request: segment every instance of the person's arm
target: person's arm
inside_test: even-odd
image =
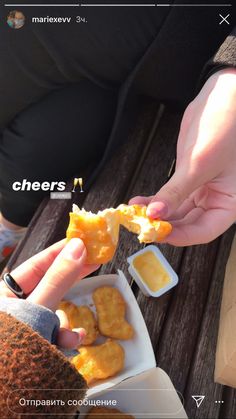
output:
[[[95,270],[98,266],[86,265],[86,250],[80,239],[73,239],[68,243],[61,241],[28,260],[11,272],[13,278],[27,296],[25,300],[16,297],[3,281],[0,284],[0,386],[1,390],[0,395],[0,418],[10,417],[13,412],[25,414],[30,418],[35,417],[37,413],[46,414],[62,413],[73,414],[78,410],[78,404],[85,396],[87,385],[83,378],[70,363],[55,344],[69,348],[77,347],[85,333],[84,329],[67,330],[67,320],[60,312],[60,321],[55,312],[63,296],[76,280],[80,279]],[[70,400],[75,400],[73,404]]]
[[[0,311],[0,417],[5,418],[14,417],[18,414],[27,414],[27,418],[34,418],[40,413],[44,416],[61,413],[73,414],[78,410],[78,406],[68,404],[69,400],[81,401],[85,396],[87,386],[82,376],[78,374],[67,358],[56,347],[50,343],[25,323],[21,322],[11,315]]]
[[[194,100],[190,103],[185,111],[182,121],[177,144],[176,170],[172,177],[155,195],[148,197],[136,197],[130,200],[131,205],[135,203],[148,205],[147,214],[152,218],[160,218],[169,220],[173,226],[173,232],[165,239],[168,243],[178,246],[184,246],[209,242],[224,232],[236,219],[236,148],[235,144],[236,130],[236,28],[222,45],[219,50],[206,66],[201,79],[202,88]]]
[[[0,300],[0,312],[4,312],[11,315],[16,319],[30,326],[33,330],[37,332],[44,338],[53,344],[56,344],[59,330],[60,326],[60,322],[58,316],[52,311],[47,308],[37,304],[35,304],[23,299],[19,299],[3,297]]]
[[[66,240],[62,240],[34,256],[16,268],[11,274],[27,296],[27,300],[20,300],[8,289],[3,281],[0,282],[0,310],[12,314],[18,319],[28,324],[35,330],[51,342],[55,343],[54,338],[56,334],[56,345],[70,349],[78,346],[79,342],[84,336],[84,331],[75,329],[74,331],[68,330],[68,322],[64,314],[59,309],[55,315],[56,305],[73,283],[74,281],[86,276],[99,267],[96,265],[86,265],[84,262],[84,256],[73,259],[71,255],[74,244],[76,252],[78,243],[72,239],[66,246]],[[10,297],[10,300],[3,300],[1,297]],[[79,241],[83,247],[84,252],[83,242]],[[84,265],[80,266],[81,262]],[[57,286],[54,285],[57,281]]]

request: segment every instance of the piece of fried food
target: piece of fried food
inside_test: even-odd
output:
[[[102,335],[117,339],[125,340],[132,339],[134,335],[134,329],[125,319],[126,304],[124,299],[118,289],[108,286],[104,286],[96,289],[93,294],[93,299],[96,307],[98,319],[98,326],[99,330]]]
[[[117,208],[120,213],[120,224],[127,228],[131,232],[137,234],[140,243],[144,243],[159,242],[169,235],[172,230],[172,225],[168,222],[157,219],[153,220],[146,215],[146,211],[147,207],[138,205],[128,205],[122,204]]]
[[[129,205],[121,204],[117,209],[112,208],[100,211],[96,215],[90,212],[86,212],[84,209],[80,210],[76,205],[73,205],[73,212],[70,213],[70,222],[67,231],[67,238],[79,237],[85,244],[87,251],[87,264],[103,264],[111,260],[114,255],[117,246],[119,235],[119,227],[122,225],[132,232],[138,235],[139,243],[150,243],[156,241],[162,241],[171,232],[172,228],[171,224],[165,221],[149,219],[146,214],[146,207],[138,205]]]
[[[73,212],[70,213],[70,222],[67,231],[67,238],[70,239],[74,237],[80,238],[84,243],[87,250],[87,264],[103,264],[111,260],[114,255],[117,246],[119,234],[119,214],[115,209],[105,210],[94,214],[90,212],[86,212],[84,209],[80,210],[77,206],[73,205]]]
[[[93,407],[86,416],[86,419],[96,419],[105,417],[108,419],[115,419],[113,418],[120,419],[134,419],[134,416],[127,414],[124,413],[117,409],[113,408],[109,408],[97,406],[95,407]]]
[[[90,308],[86,306],[78,306],[73,303],[69,301],[61,301],[58,308],[62,310],[66,313],[69,323],[71,329],[77,328],[81,328],[80,327],[85,329],[87,333],[85,338],[82,345],[89,345],[93,343],[96,339],[98,335],[97,323],[94,315]]]
[[[104,379],[114,376],[116,374],[124,368],[125,357],[125,353],[123,347],[116,342],[110,339],[109,338],[106,342],[100,345],[83,347],[79,347],[79,355],[75,356],[71,361],[74,365],[78,371],[84,378],[87,382],[88,385],[97,380]]]

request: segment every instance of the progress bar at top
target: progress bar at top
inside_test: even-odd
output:
[[[43,7],[41,6],[50,7],[54,7],[58,6],[63,7],[114,7],[229,7],[233,5],[231,4],[222,3],[210,4],[174,4],[168,3],[146,4],[118,4],[120,3],[114,4],[88,4],[80,3],[82,4],[77,3],[69,4],[32,4],[26,3],[22,4],[18,3],[7,3],[3,6],[10,6],[8,7],[18,6],[23,7],[27,6],[28,7]]]

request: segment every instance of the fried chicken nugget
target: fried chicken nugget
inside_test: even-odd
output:
[[[125,319],[126,304],[124,299],[118,289],[108,286],[104,286],[96,289],[93,294],[93,299],[96,307],[98,319],[98,327],[101,334],[112,338],[117,339],[125,340],[132,339],[134,335],[134,329]]]
[[[116,342],[108,338],[107,341],[100,345],[84,347],[79,347],[79,355],[75,356],[71,361],[74,365],[78,371],[84,378],[87,382],[88,385],[97,380],[104,379],[115,375],[124,368],[125,357],[125,353],[123,347]]]
[[[73,212],[70,213],[70,222],[67,231],[67,238],[70,239],[74,237],[78,237],[84,242],[87,252],[87,264],[104,264],[111,260],[116,250],[119,234],[119,214],[115,209],[105,210],[94,214],[90,212],[86,212],[84,209],[80,210],[76,205],[73,205]]]
[[[87,264],[104,264],[111,260],[114,255],[118,242],[120,225],[122,225],[130,231],[138,235],[138,238],[141,243],[148,243],[161,241],[170,234],[172,228],[171,224],[165,221],[157,220],[153,220],[146,215],[146,206],[130,205],[121,204],[117,209],[112,208],[100,211],[96,214],[79,209],[76,205],[73,205],[73,212],[70,213],[70,222],[67,231],[67,238],[79,237],[84,241],[87,251]]]
[[[69,301],[61,301],[58,308],[62,310],[66,313],[69,323],[71,329],[77,328],[81,328],[80,327],[85,329],[87,333],[82,345],[89,345],[93,343],[96,339],[98,335],[97,323],[94,315],[90,308],[86,306],[78,306]]]
[[[106,417],[108,419],[134,419],[134,416],[127,414],[124,413],[117,409],[113,408],[109,408],[97,406],[95,407],[93,407],[86,416],[86,419],[101,419],[104,417]]]
[[[120,224],[122,225],[131,232],[137,234],[140,243],[146,243],[157,242],[161,241],[171,233],[172,229],[172,225],[168,222],[157,219],[153,220],[146,215],[146,211],[147,207],[138,205],[128,205],[122,204],[117,208],[120,212]]]

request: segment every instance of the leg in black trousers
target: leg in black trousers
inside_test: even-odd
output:
[[[76,84],[72,84],[51,93],[19,114],[4,131],[0,145],[0,183],[1,197],[0,206],[3,216],[12,223],[22,226],[26,226],[30,220],[34,212],[45,193],[33,191],[17,192],[12,189],[12,184],[16,181],[28,180],[41,182],[46,181],[66,181],[77,174],[93,161],[98,161],[102,155],[111,129],[116,108],[117,98],[116,92],[103,89],[86,80],[82,81]]]

